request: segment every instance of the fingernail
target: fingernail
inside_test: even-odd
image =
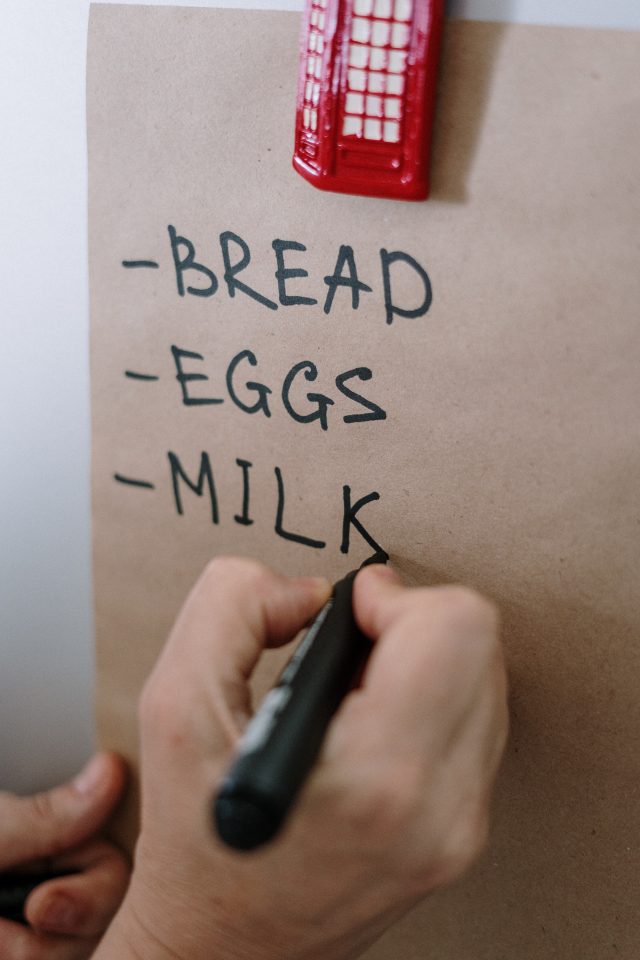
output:
[[[73,786],[77,793],[83,796],[87,795],[95,791],[102,781],[104,776],[104,755],[98,754],[91,759],[73,781]]]
[[[389,582],[400,583],[401,581],[399,576],[392,567],[384,564],[373,564],[364,568],[368,571],[367,576],[371,575],[381,580],[385,580]]]
[[[58,894],[49,899],[41,912],[38,926],[51,932],[64,933],[71,933],[76,930],[81,919],[81,910],[75,902],[66,895]]]

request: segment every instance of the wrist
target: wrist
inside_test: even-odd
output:
[[[135,906],[127,896],[92,956],[91,960],[183,960],[180,956],[149,929],[141,919]]]
[[[197,912],[176,901],[158,911],[153,897],[147,897],[145,890],[136,889],[135,881],[131,886],[118,912],[92,956],[90,960],[254,960],[254,953],[239,953],[232,937],[223,935],[213,922],[203,924]]]

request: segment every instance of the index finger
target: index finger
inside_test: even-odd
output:
[[[237,557],[218,557],[209,563],[187,599],[176,621],[167,645],[167,656],[204,655],[231,670],[236,678],[248,679],[264,647],[277,646],[290,640],[314,614],[329,596],[330,587],[326,579],[312,577],[288,578],[253,560]]]
[[[195,749],[199,730],[202,742],[227,752],[252,712],[248,679],[265,647],[278,645],[291,639],[317,611],[331,591],[327,580],[312,578],[287,578],[254,561],[239,558],[219,557],[209,564],[184,604],[166,645],[145,686],[141,700],[142,734],[151,733],[146,752],[150,756],[157,747],[164,749],[157,736],[158,730],[171,726],[173,740],[180,739]]]

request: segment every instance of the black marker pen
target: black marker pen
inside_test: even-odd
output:
[[[218,836],[228,845],[239,850],[251,850],[271,840],[279,830],[317,757],[330,720],[357,677],[371,651],[371,642],[356,625],[352,608],[352,588],[357,571],[353,571],[335,585],[331,596],[308,629],[279,678],[248,725],[231,766],[224,778],[214,804],[214,818]],[[388,556],[380,551],[362,565],[386,562]]]

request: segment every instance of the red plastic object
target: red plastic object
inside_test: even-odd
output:
[[[297,99],[294,168],[314,186],[325,190],[396,199],[423,200],[428,196],[428,167],[440,45],[445,0],[307,0],[301,39],[299,81]]]

